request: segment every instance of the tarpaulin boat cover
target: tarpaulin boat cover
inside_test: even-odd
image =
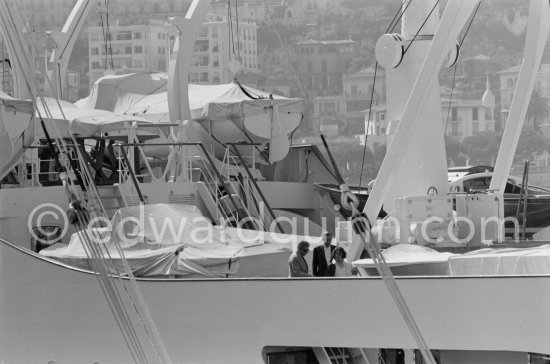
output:
[[[6,176],[14,167],[18,160],[24,152],[24,147],[32,144],[34,140],[34,126],[32,122],[33,110],[33,103],[29,100],[22,100],[14,99],[0,90],[0,180]]]
[[[396,244],[384,250],[382,253],[387,264],[392,270],[395,275],[448,275],[448,260],[455,254],[447,252],[439,252],[429,247],[411,244]],[[354,266],[368,269],[367,273],[370,275],[378,275],[378,271],[374,271],[376,265],[373,259],[363,259],[352,262]]]
[[[550,245],[543,245],[543,246],[528,248],[519,248],[499,249],[487,248],[474,251],[461,255],[454,256],[449,259],[451,276],[474,276],[497,275],[515,275],[538,274],[550,274]]]
[[[101,78],[95,82],[89,96],[76,102],[77,106],[81,108],[99,109],[111,111],[120,114],[130,114],[134,115],[147,114],[168,114],[167,87],[167,73],[132,73],[124,75],[109,75]],[[206,85],[189,84],[189,100],[192,119],[197,120],[228,120],[237,116],[241,116],[259,112],[261,110],[254,110],[254,103],[261,104],[262,114],[264,104],[272,97],[275,104],[286,107],[285,113],[299,113],[299,121],[303,112],[303,101],[299,98],[288,98],[256,89],[234,82],[226,84]]]
[[[111,255],[111,261],[119,270],[123,271],[122,263],[114,245],[115,241],[119,243],[135,276],[222,277],[281,277],[288,276],[288,258],[299,241],[307,239],[313,247],[322,243],[320,237],[309,237],[271,233],[237,228],[214,226],[193,206],[169,204],[153,204],[149,205],[123,208],[117,211],[109,228],[100,228],[88,234],[97,234],[102,245]],[[40,251],[40,254],[50,257],[70,265],[85,269],[93,268],[78,234],[73,234],[68,245],[58,244]]]
[[[262,144],[269,143],[269,161],[273,162],[284,158],[288,152],[290,133],[296,129],[302,119],[304,110],[303,100],[299,98],[288,98],[259,90],[235,82],[227,84],[207,85],[188,84],[188,90],[191,122],[199,123],[208,133],[208,138],[220,143],[245,141]],[[104,76],[95,82],[89,96],[78,101],[76,106],[83,108],[108,110],[119,114],[139,116],[157,123],[170,122],[167,88],[167,75],[162,73],[131,73],[133,74]],[[210,142],[200,132],[190,136],[193,141]],[[191,130],[186,131],[193,134]]]
[[[52,137],[70,137],[70,133],[82,137],[99,137],[106,133],[111,136],[118,135],[128,135],[128,129],[126,128],[134,122],[141,124],[152,124],[147,120],[139,117],[128,115],[120,115],[110,111],[87,108],[80,108],[69,102],[50,98],[44,98],[45,103],[37,102],[37,116],[42,116],[48,129]],[[158,130],[150,129],[146,131],[139,130],[140,134],[158,135]]]

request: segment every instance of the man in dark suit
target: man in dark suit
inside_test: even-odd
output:
[[[314,276],[325,276],[326,269],[332,258],[332,253],[336,247],[331,244],[332,240],[332,236],[330,232],[326,232],[322,234],[323,244],[313,249],[313,259],[312,264],[313,272]]]

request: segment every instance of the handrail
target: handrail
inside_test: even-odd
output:
[[[139,187],[139,185],[133,169],[131,165],[130,164],[127,154],[123,147],[119,144],[115,144],[115,146],[118,146],[125,161],[128,166],[128,171],[129,173],[141,203],[144,204],[145,202],[144,198]]]
[[[139,143],[118,143],[115,145],[133,147],[137,146],[141,147],[158,146],[198,146],[200,147],[213,170],[220,182],[227,192],[228,197],[236,212],[239,208],[238,205],[232,195],[230,190],[221,173],[217,168],[214,162],[210,156],[207,150],[202,143],[198,142],[175,142],[171,143],[149,143],[145,144]],[[123,150],[123,148],[120,149]]]
[[[280,232],[284,234],[284,230],[279,223],[276,218],[272,209],[268,203],[264,195],[253,176],[237,148],[236,149],[236,145],[240,145],[243,143],[225,143],[231,145],[235,153],[241,162],[250,179],[258,192],[260,196],[271,216],[273,220],[276,224]]]
[[[208,152],[202,143],[195,143],[203,150],[204,154],[215,173],[220,182],[224,188],[227,192],[227,194],[236,212],[238,210],[238,206],[226,184],[221,173],[216,167],[214,162],[211,158]]]

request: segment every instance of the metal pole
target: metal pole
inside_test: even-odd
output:
[[[145,202],[144,198],[139,187],[139,185],[136,177],[134,173],[133,167],[130,163],[127,155],[126,152],[122,146],[123,145],[117,144],[120,148],[119,148],[124,159],[128,166],[128,170],[130,174],[130,176],[135,187],[141,203],[144,204]]]
[[[528,183],[529,179],[529,161],[526,162],[525,171],[525,189],[524,193],[523,210],[523,219],[522,223],[523,229],[523,239],[526,240],[526,233],[527,211],[528,197],[529,191],[529,187]]]
[[[524,165],[524,169],[523,173],[522,180],[518,202],[516,213],[516,221],[520,222],[519,221],[520,213],[521,209],[521,205],[523,200],[524,191],[526,183],[526,176],[528,172],[528,169],[529,161],[525,161]]]
[[[284,234],[284,230],[283,229],[277,220],[272,209],[268,203],[266,199],[253,176],[242,157],[235,144],[231,143],[227,143],[227,144],[232,146],[235,153],[241,162],[250,179],[258,192],[260,196],[271,216],[273,220],[276,224],[280,232]]]

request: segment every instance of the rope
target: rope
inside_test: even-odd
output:
[[[453,77],[452,81],[451,92],[449,100],[447,115],[444,132],[444,136],[445,134],[446,136],[447,130],[449,119],[449,115],[451,110],[451,106],[454,90],[455,84],[455,80],[457,67],[457,63],[454,63],[456,64],[452,67],[454,68]]]
[[[273,30],[278,40],[279,44],[285,55],[290,69],[292,72],[301,95],[304,101],[307,110],[308,99],[303,87],[299,76],[290,57],[288,49],[284,47],[283,41],[281,36],[277,29],[271,13],[269,10],[266,0],[263,0],[265,11],[266,16],[269,16],[270,23]]]
[[[107,250],[103,255],[99,244],[88,244],[92,241],[85,230],[77,229],[80,239],[87,248],[87,253],[95,263],[95,267],[103,281],[100,285],[105,296],[112,309],[132,356],[137,363],[150,363],[146,356],[141,341],[131,320],[131,315],[128,307],[133,308],[135,314],[161,363],[171,363],[148,311],[136,285],[132,272],[119,245],[115,244],[127,274],[130,279],[131,289],[122,283],[122,290],[114,285],[114,279],[111,279],[107,263],[110,262],[114,268],[110,271],[115,272],[120,281],[122,276],[121,272],[114,266],[112,258]],[[72,215],[72,223],[81,228],[83,228],[90,217],[80,205],[76,196],[68,187],[73,182],[67,175],[63,173],[64,185],[69,196]],[[13,21],[13,15],[4,1],[0,6],[5,8],[0,13],[3,24],[8,27],[8,34],[19,34]],[[59,131],[54,124],[57,134],[56,140],[59,149],[69,156],[69,150]],[[89,183],[93,187],[93,180],[84,164],[82,156],[77,147],[77,154]],[[52,115],[42,93],[37,91],[45,112],[51,119]],[[20,37],[16,36],[15,39],[11,38],[14,45],[26,50]],[[32,92],[31,82],[34,82],[35,90],[39,90],[36,79],[28,80],[25,74],[25,81]],[[64,119],[66,119],[58,99],[56,100]],[[19,64],[25,64],[15,53],[14,55]],[[77,145],[74,135],[70,134],[71,138],[75,146]],[[65,163],[67,171],[72,171],[70,164]],[[44,119],[39,109],[37,109],[40,119]],[[46,75],[47,82],[52,83]],[[126,302],[121,297],[127,297]],[[105,217],[103,206],[102,211]],[[127,296],[122,295],[123,291]]]
[[[406,5],[404,9],[403,9],[403,5],[406,3],[404,2],[403,1],[400,7],[394,16],[394,17],[390,23],[385,33],[389,33],[393,31],[401,19],[412,2],[412,0],[409,0]],[[401,13],[402,8],[403,10]]]
[[[240,43],[239,21],[238,18],[238,1],[235,1],[235,10],[236,22],[237,40],[237,46],[238,58],[239,62],[241,62]]]
[[[374,96],[376,79],[378,66],[378,62],[375,63],[375,68],[373,80],[373,84],[371,90],[371,95],[370,100],[369,111],[367,121],[367,129],[370,124],[370,120],[372,112],[373,98]],[[367,146],[368,130],[365,133],[365,137],[364,144],[362,160],[360,177],[359,182],[359,188],[361,188],[365,159]]]
[[[423,337],[408,307],[391,271],[388,266],[383,255],[381,253],[381,249],[378,243],[372,234],[370,222],[365,214],[358,211],[359,200],[351,191],[342,178],[337,165],[333,157],[323,136],[321,136],[329,157],[331,161],[340,185],[341,195],[341,203],[343,207],[352,211],[352,222],[354,232],[359,235],[376,266],[378,271],[395,303],[399,311],[415,340],[425,360],[429,364],[437,364]],[[368,231],[370,240],[365,236]]]
[[[444,131],[444,135],[446,135],[449,120],[449,116],[451,108],[452,99],[453,97],[455,84],[458,59],[457,60],[457,62],[455,62],[452,82],[451,91],[449,102],[445,127]],[[474,12],[466,29],[464,35],[458,45],[458,49],[460,50],[464,41],[465,41],[467,35],[479,9],[482,2],[481,0],[476,7],[476,8]],[[456,56],[458,57],[456,58],[460,57],[460,53]]]
[[[107,32],[108,36],[107,39],[109,46],[109,54],[111,61],[110,63],[111,69],[114,69],[114,64],[112,52],[112,42],[110,30],[109,19],[109,0],[103,0],[105,1],[106,13],[106,20]]]
[[[436,2],[427,16],[419,28],[416,33],[413,37],[409,44],[405,49],[403,53],[403,57],[407,52],[411,45],[413,44],[419,33],[422,29],[431,15],[438,5],[440,0],[437,0]]]
[[[353,228],[355,233],[359,235],[375,264],[377,269],[406,324],[414,338],[425,361],[430,364],[437,364],[420,331],[408,306],[382,253],[379,245],[372,233],[370,223],[365,215],[360,213],[354,208]],[[368,234],[369,239],[367,239],[366,230]]]
[[[389,33],[393,31],[411,4],[413,0],[409,0],[404,8],[405,2],[403,2],[395,14],[388,27],[384,33]],[[373,84],[371,90],[371,95],[369,108],[369,112],[367,120],[367,130],[370,125],[370,120],[372,111],[373,99],[375,88],[377,73],[378,66],[378,62],[375,62],[375,70],[373,80]],[[365,133],[364,147],[363,150],[361,169],[359,183],[359,189],[362,185],[362,179],[363,175],[366,152],[368,136],[368,129]]]

